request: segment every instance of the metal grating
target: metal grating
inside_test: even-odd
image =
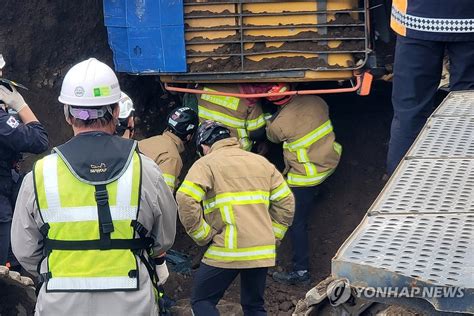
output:
[[[474,116],[474,108],[473,104],[474,96],[474,91],[460,91],[456,92],[451,92],[450,97],[445,99],[434,113],[433,116]]]
[[[392,271],[398,274],[423,280],[432,285],[455,286],[466,288],[472,288],[474,283],[474,275],[472,266],[474,261],[474,214],[463,215],[430,215],[416,216],[412,215],[402,216],[374,216],[366,218],[361,231],[346,245],[342,255],[336,258],[340,261],[351,262],[361,265],[368,265],[373,269],[380,269]]]
[[[451,92],[427,123],[407,155],[370,209],[363,221],[341,247],[332,262],[332,273],[334,277],[348,278],[351,283],[363,286],[400,287],[420,286],[425,287],[439,286],[449,288],[455,286],[464,288],[464,297],[422,297],[433,305],[436,310],[443,312],[474,313],[474,120],[474,91]],[[393,301],[414,307],[423,305],[414,299],[401,300]]]
[[[430,119],[415,143],[407,154],[407,157],[440,158],[474,158],[474,144],[473,140],[474,130],[474,117],[435,117]]]
[[[468,159],[415,159],[403,161],[397,173],[393,176],[382,193],[371,208],[368,214],[421,213],[441,213],[445,212],[470,213],[474,214],[474,160]]]
[[[277,71],[333,71],[361,69],[368,59],[369,48],[367,15],[368,1],[341,0],[337,4],[326,0],[306,0],[290,1],[268,0],[208,1],[185,1],[185,36],[189,74],[228,74],[243,73],[247,74],[262,73],[266,74]]]

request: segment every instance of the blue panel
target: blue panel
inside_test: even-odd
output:
[[[186,72],[187,65],[186,62],[185,47],[184,38],[180,38],[177,34],[184,34],[184,26],[175,26],[163,27],[162,32],[164,52],[164,69],[169,72]]]
[[[127,0],[127,26],[134,27],[160,27],[160,4],[158,0]],[[183,14],[182,10],[180,14]]]
[[[184,35],[183,1],[149,0],[104,0],[104,20],[108,30],[109,44],[114,54],[114,62],[116,71],[122,72],[141,73],[158,72],[156,73],[187,72]]]
[[[160,0],[161,4],[161,10],[162,26],[180,26],[184,25],[184,21],[183,6],[182,0],[180,1],[164,0]]]
[[[104,20],[105,26],[126,26],[126,6],[124,0],[104,0]]]

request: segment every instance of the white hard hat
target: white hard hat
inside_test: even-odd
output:
[[[129,117],[134,110],[133,103],[133,102],[129,96],[123,92],[121,92],[121,97],[119,101],[119,105],[120,109],[119,119],[124,119]]]
[[[68,71],[63,81],[60,95],[58,99],[61,103],[78,107],[94,107],[108,105],[116,103],[120,100],[120,89],[117,77],[114,72],[110,67],[94,58],[90,58],[75,65]]]

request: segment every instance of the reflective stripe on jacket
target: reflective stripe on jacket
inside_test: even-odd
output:
[[[252,149],[252,142],[249,137],[249,133],[264,127],[265,121],[259,102],[249,108],[243,100],[235,97],[203,94],[199,96],[198,105],[198,111],[200,122],[207,120],[211,120],[222,123],[229,128],[231,132],[231,136],[239,138],[242,148],[248,151]],[[208,85],[202,88],[207,91],[216,91],[234,93],[240,93],[238,85]]]
[[[48,240],[60,241],[98,241],[100,237],[99,228],[98,209],[95,194],[95,186],[81,181],[75,177],[58,154],[52,154],[40,160],[35,164],[34,177],[38,206],[43,222],[50,226],[46,236]],[[48,254],[47,261],[49,279],[46,284],[46,291],[134,290],[138,289],[137,260],[131,249],[76,250],[64,250],[54,249]],[[110,237],[111,240],[130,240],[135,237],[132,222],[137,219],[139,200],[141,169],[141,163],[138,154],[134,153],[132,158],[125,171],[117,180],[106,185],[113,227]]]
[[[472,0],[456,0],[452,1],[440,0],[393,0],[391,18],[391,27],[399,35],[423,40],[442,41],[470,41],[474,40],[474,6]]]
[[[200,245],[211,243],[204,256],[203,262],[209,265],[224,268],[244,268],[267,267],[275,265],[275,240],[283,238],[292,221],[294,210],[294,201],[293,194],[278,170],[263,157],[240,149],[237,139],[229,138],[217,142],[212,146],[209,154],[195,162],[176,194],[180,219],[188,234]]]
[[[166,131],[161,135],[155,136],[139,141],[138,144],[140,151],[145,155],[155,161],[163,173],[163,177],[173,193],[178,183],[178,178],[181,172],[183,165],[180,154],[184,151],[184,145],[181,139],[170,131]]]
[[[335,169],[339,161],[342,150],[342,146],[335,141],[335,136],[328,112],[327,104],[320,98],[316,96],[295,96],[288,104],[284,105],[276,117],[271,123],[267,123],[267,137],[273,142],[278,143],[283,142],[285,165],[285,169],[284,173],[287,177],[287,181],[290,186],[313,186],[322,183]]]

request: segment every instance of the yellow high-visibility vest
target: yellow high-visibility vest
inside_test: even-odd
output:
[[[38,161],[33,169],[37,203],[46,228],[44,244],[47,252],[47,262],[48,270],[46,284],[46,291],[88,291],[135,290],[139,287],[137,259],[132,249],[144,249],[144,239],[134,238],[137,231],[135,224],[137,220],[140,199],[141,163],[138,153],[134,152],[125,167],[122,175],[116,180],[102,185],[103,191],[98,191],[98,186],[82,181],[74,175],[60,155],[54,153]],[[100,203],[106,203],[110,213],[111,223],[108,228],[109,233],[102,227],[100,209],[106,205]]]

